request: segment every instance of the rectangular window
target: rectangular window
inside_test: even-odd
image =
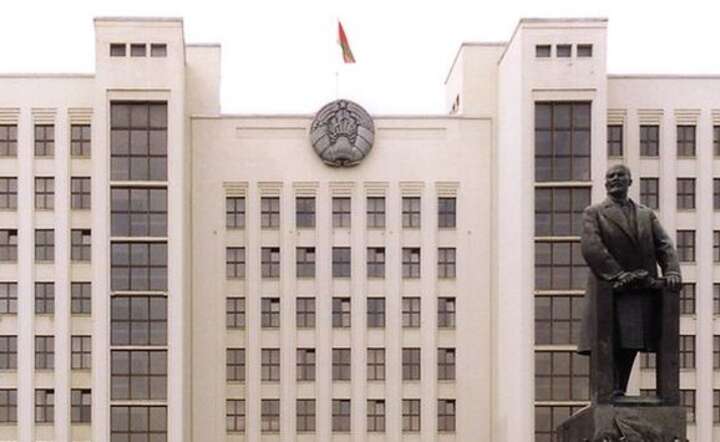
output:
[[[535,236],[580,236],[582,228],[582,217],[584,209],[590,204],[590,188],[536,188],[535,193]]]
[[[316,224],[316,203],[314,197],[296,197],[296,228],[314,228]]]
[[[146,55],[146,45],[141,43],[134,43],[130,45],[130,53],[131,57],[145,57]]]
[[[279,197],[261,197],[261,227],[264,228],[275,229],[279,228],[280,222],[280,202]]]
[[[454,279],[456,276],[456,248],[438,248],[438,278],[445,279]]]
[[[438,432],[454,432],[456,423],[455,421],[456,411],[456,405],[455,400],[449,399],[438,399]]]
[[[0,157],[17,157],[17,125],[0,125]]]
[[[87,124],[73,124],[71,127],[71,157],[83,157],[87,158],[91,156],[91,126]]]
[[[112,242],[111,247],[111,290],[116,291],[167,291],[167,243],[155,242]]]
[[[713,338],[713,369],[720,369],[720,335],[714,335]]]
[[[680,338],[679,350],[680,368],[683,369],[691,369],[695,368],[695,335],[681,335]]]
[[[87,229],[71,229],[71,260],[78,262],[90,262],[91,258],[91,246],[92,242],[91,235],[91,230]]]
[[[402,226],[406,228],[417,228],[421,227],[421,202],[420,197],[402,197]]]
[[[316,367],[316,353],[314,348],[298,348],[296,355],[296,365],[297,363],[296,378],[297,381],[315,381]]]
[[[696,312],[695,308],[696,298],[696,283],[683,283],[679,296],[680,308],[680,314],[689,315],[694,315]]]
[[[581,58],[592,57],[593,49],[593,45],[591,44],[578,44],[577,47],[577,56]]]
[[[91,415],[92,395],[90,389],[71,389],[71,423],[91,423]]]
[[[713,423],[720,423],[720,390],[715,389],[717,390],[713,390]]]
[[[535,395],[537,401],[586,401],[590,399],[589,378],[589,367],[588,358],[581,356],[570,351],[535,351]]]
[[[367,299],[367,326],[370,328],[379,328],[385,326],[385,298],[378,298],[374,297]]]
[[[351,419],[350,421],[351,409],[351,401],[348,399],[332,399],[332,417],[331,426],[333,432],[350,432],[351,426],[350,427]]]
[[[132,441],[136,440],[147,441],[167,441],[167,410],[166,406],[117,406],[115,405],[111,407],[111,441]]]
[[[163,43],[154,43],[150,44],[150,56],[153,57],[166,57],[167,55],[167,44]]]
[[[566,44],[558,44],[560,45],[556,45],[556,56],[560,58],[567,58],[571,57],[572,49],[572,45]]]
[[[440,197],[438,200],[438,228],[456,228],[456,197]]]
[[[111,188],[111,236],[130,237],[167,237],[167,214],[168,210],[167,201],[167,188],[136,188],[115,187]]]
[[[385,228],[386,223],[385,214],[385,197],[367,197],[367,228]]]
[[[0,370],[17,370],[17,336],[13,335],[0,336]],[[0,415],[0,417],[0,423],[2,420]]]
[[[54,125],[36,124],[34,132],[35,137],[34,139],[35,157],[52,157],[54,154]]]
[[[0,314],[17,314],[17,282],[0,282]]]
[[[297,399],[296,404],[296,429],[298,433],[315,432],[316,428],[316,408],[315,399]]]
[[[261,350],[261,380],[264,382],[280,382],[280,349],[269,349],[265,348]]]
[[[368,247],[367,250],[367,274],[368,278],[385,278],[385,247]]]
[[[438,299],[438,328],[455,328],[455,319],[456,303],[455,298],[443,297]]]
[[[720,156],[720,125],[717,125],[713,127],[713,143],[714,149],[713,147],[714,156]]]
[[[242,433],[245,431],[245,399],[228,399],[226,402],[226,431],[229,433],[237,432]]]
[[[167,102],[134,102],[130,103],[114,102],[111,107],[111,181],[167,181],[167,143],[168,121]]]
[[[280,298],[273,298],[263,297],[261,300],[261,326],[264,328],[280,328]]]
[[[54,177],[35,177],[35,209],[40,210],[54,210]]]
[[[0,209],[5,210],[13,210],[17,209],[17,178],[13,177],[0,177]]]
[[[420,327],[421,317],[421,297],[402,297],[402,326],[405,328],[416,328]]]
[[[35,314],[54,314],[55,308],[55,301],[54,282],[35,282]]]
[[[18,234],[17,229],[2,229],[0,232],[0,262],[17,262],[17,248]]]
[[[35,389],[35,423],[54,423],[54,389]]]
[[[17,389],[0,389],[0,423],[4,424],[17,423]]]
[[[245,227],[245,197],[226,197],[226,227],[229,229],[241,229]]]
[[[263,247],[261,250],[261,274],[263,278],[279,278],[280,274],[280,249],[276,247]]]
[[[584,303],[583,296],[535,296],[535,335],[536,345],[570,345],[577,344],[580,334]]]
[[[536,52],[536,57],[539,58],[547,58],[551,57],[551,45],[537,45],[535,46]]]
[[[332,322],[333,328],[346,328],[351,326],[351,307],[350,298],[333,297],[332,300]]]
[[[231,279],[245,279],[245,247],[226,247],[226,278]]]
[[[349,381],[351,378],[351,353],[349,348],[332,348],[332,381]]]
[[[385,400],[379,399],[371,399],[367,401],[367,432],[385,432]]]
[[[580,102],[538,102],[535,106],[535,174],[537,182],[560,181],[590,181],[591,109],[590,103]]]
[[[696,148],[696,127],[692,125],[677,125],[677,157],[694,157]]]
[[[677,210],[686,210],[695,209],[695,178],[677,178]]]
[[[584,289],[586,282],[588,269],[582,256],[580,242],[560,241],[552,242],[536,241],[535,246],[535,287],[539,290],[546,290],[550,289],[561,290]]]
[[[682,262],[695,262],[695,230],[677,230],[677,249],[679,260]]]
[[[351,199],[348,197],[332,197],[332,215],[333,227],[338,228],[350,228],[351,224]]]
[[[91,208],[91,177],[71,177],[71,209],[78,210],[86,210]]]
[[[720,210],[720,178],[714,178],[713,181],[713,208],[715,211]]]
[[[241,348],[228,348],[226,351],[226,378],[227,382],[245,382],[245,368],[246,364],[245,359],[245,349]]]
[[[121,346],[162,346],[167,345],[167,298],[163,296],[146,296],[135,295],[131,296],[112,296],[111,301],[111,344]]]
[[[226,299],[226,328],[231,329],[245,329],[245,320],[246,316],[245,311],[245,298],[239,297],[230,297]]]
[[[35,370],[50,370],[54,369],[54,336],[35,336]]]
[[[650,178],[642,177],[640,180],[640,203],[654,210],[659,210],[659,178]]]
[[[720,230],[714,230],[713,233],[713,262],[717,263],[720,262]]]
[[[680,405],[686,409],[686,418],[688,423],[695,423],[695,405],[696,399],[695,390],[690,390],[680,389]]]
[[[91,290],[91,282],[71,282],[71,314],[91,314],[92,297]]]
[[[77,335],[73,335],[71,338],[71,369],[78,369],[82,370],[91,368],[92,342],[91,336]]]
[[[556,428],[568,418],[585,406],[583,405],[576,406],[556,405],[535,405],[535,442],[556,441]]]
[[[380,381],[385,380],[385,348],[368,348],[367,353],[367,381]]]
[[[640,153],[641,157],[659,157],[659,125],[640,125]]]
[[[315,264],[316,256],[314,247],[298,247],[296,250],[296,273],[298,278],[315,278]]]
[[[335,278],[349,278],[351,275],[351,249],[348,247],[332,247],[332,276]]]
[[[455,366],[455,348],[438,348],[438,380],[445,381],[451,380],[455,380],[455,375],[456,371]]]
[[[261,431],[264,433],[276,433],[280,431],[280,401],[277,399],[261,399]]]
[[[623,125],[607,125],[607,153],[609,157],[623,157]]]
[[[402,348],[402,380],[407,381],[420,380],[421,374],[421,348]]]
[[[420,248],[402,248],[402,278],[420,278]]]
[[[111,400],[167,400],[167,373],[168,367],[166,350],[111,350]]]
[[[296,301],[296,327],[301,328],[314,328],[316,315],[315,308],[315,298],[309,297],[299,297]]]
[[[111,43],[110,46],[110,56],[113,57],[122,57],[126,56],[126,44],[122,43]]]
[[[654,353],[641,353],[641,368],[644,369],[655,369],[656,367],[656,354]]]
[[[419,432],[421,427],[421,410],[420,406],[421,404],[420,399],[402,399],[402,432]]]

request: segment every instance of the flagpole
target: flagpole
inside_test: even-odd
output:
[[[337,69],[335,73],[335,91],[336,99],[339,99],[339,69]]]

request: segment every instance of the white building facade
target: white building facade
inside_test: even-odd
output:
[[[584,206],[604,198],[604,171],[609,164],[626,163],[634,172],[633,198],[656,209],[665,228],[676,238],[685,282],[681,300],[681,386],[694,442],[720,441],[720,321],[720,98],[720,76],[610,76],[606,70],[606,19],[522,19],[508,43],[463,43],[446,80],[448,115],[374,116],[375,140],[371,152],[356,167],[336,168],[324,164],[309,143],[313,115],[230,115],[220,112],[220,46],[185,44],[181,18],[97,18],[96,27],[96,74],[0,75],[0,440],[41,441],[487,441],[553,440],[552,428],[589,401],[587,360],[575,354],[586,271],[579,252],[578,220]],[[654,388],[653,359],[639,361],[631,381],[631,392],[644,395]]]

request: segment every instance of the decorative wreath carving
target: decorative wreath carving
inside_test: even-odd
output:
[[[324,106],[316,115],[310,128],[310,140],[315,150],[325,164],[335,167],[349,167],[357,165],[369,152],[372,148],[374,137],[374,123],[369,114],[359,105],[349,100],[339,99]]]

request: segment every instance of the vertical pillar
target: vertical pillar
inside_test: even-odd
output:
[[[295,374],[297,339],[295,320],[295,292],[292,285],[296,280],[296,261],[295,222],[295,207],[292,186],[285,185],[281,191],[280,204],[281,209],[280,244],[281,257],[280,288],[280,342],[281,353],[280,398],[280,437],[282,441],[290,442],[294,440],[296,425],[296,378]]]
[[[366,371],[367,363],[367,294],[366,285],[367,278],[366,259],[366,231],[365,200],[362,193],[364,189],[357,182],[351,189],[351,235],[350,239],[351,253],[351,311],[352,315],[351,340],[351,413],[352,418],[351,427],[354,442],[362,442],[367,440],[367,406],[366,383],[367,375]]]
[[[260,193],[256,182],[251,182],[248,186],[249,190],[246,199],[246,226],[247,232],[246,255],[246,340],[248,344],[246,350],[247,368],[245,402],[246,424],[246,441],[251,442],[256,442],[260,440],[260,398],[261,394],[260,373],[261,360],[260,319],[261,304],[260,295],[260,240],[261,236],[260,217]]]
[[[401,407],[403,387],[402,374],[402,328],[401,315],[397,314],[402,311],[401,301],[402,293],[402,275],[401,270],[402,252],[401,195],[397,183],[392,183],[387,189],[385,200],[386,226],[386,256],[385,260],[386,278],[386,311],[391,312],[397,320],[388,322],[386,326],[385,366],[386,368],[385,395],[387,399],[386,408],[386,422],[402,421],[402,411]],[[387,442],[399,442],[402,438],[401,427],[393,427],[391,431],[386,432]],[[428,399],[422,398],[424,407]],[[421,420],[422,424],[427,424]],[[423,427],[421,431],[426,431]]]
[[[317,283],[316,304],[316,379],[317,397],[316,401],[317,441],[331,441],[331,404],[333,391],[332,386],[331,358],[332,338],[333,333],[330,314],[332,310],[331,257],[331,237],[330,196],[327,181],[319,184],[316,199],[316,233],[317,237],[316,256],[316,279]]]
[[[438,395],[437,356],[438,352],[436,343],[437,333],[436,297],[437,285],[438,252],[436,239],[437,223],[438,218],[437,197],[434,187],[425,188],[422,196],[421,223],[422,228],[421,239],[421,278],[422,284],[421,303],[421,322],[422,326],[420,330],[422,346],[421,351],[421,397],[427,398],[433,402],[423,404],[421,408],[421,421],[426,427],[422,434],[424,442],[434,441],[437,433],[437,403]],[[459,423],[459,415],[455,418]]]

